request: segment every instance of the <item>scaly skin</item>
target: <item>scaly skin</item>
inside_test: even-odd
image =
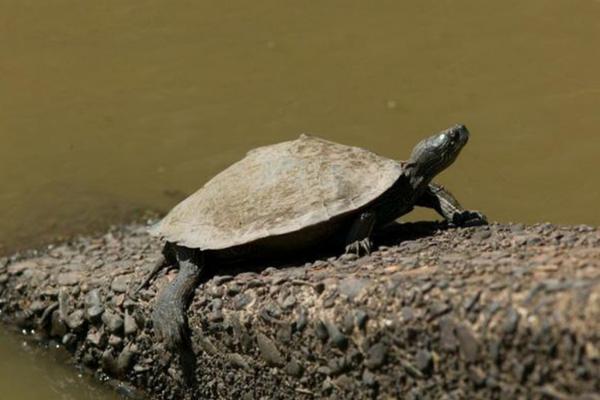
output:
[[[190,253],[188,249],[183,248],[178,253],[179,271],[175,279],[166,286],[159,294],[156,300],[152,314],[154,329],[158,337],[163,340],[167,348],[179,353],[185,380],[189,383],[195,375],[195,358],[191,344],[186,313],[187,307],[196,287],[203,268],[203,261],[195,260],[191,257],[187,258],[181,257],[182,253]]]
[[[179,272],[175,279],[166,286],[158,295],[152,315],[155,331],[165,342],[170,348],[176,348],[186,340],[187,330],[187,319],[185,313],[191,295],[196,287],[198,279],[200,275],[200,268],[192,263],[182,263]]]

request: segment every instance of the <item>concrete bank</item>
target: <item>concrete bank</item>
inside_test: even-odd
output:
[[[39,337],[59,343],[72,352],[74,360],[102,376],[109,376],[130,383],[119,390],[135,395],[134,387],[143,390],[149,398],[256,399],[380,399],[495,398],[600,399],[600,230],[586,226],[564,227],[549,225],[497,225],[449,230],[433,223],[394,225],[376,240],[377,249],[369,256],[313,257],[309,260],[217,271],[199,286],[188,312],[197,364],[195,386],[185,387],[177,361],[153,338],[150,313],[155,294],[176,272],[163,273],[134,299],[130,293],[159,255],[161,244],[147,236],[143,225],[120,226],[101,236],[79,238],[70,242],[0,260],[0,309],[3,320]]]

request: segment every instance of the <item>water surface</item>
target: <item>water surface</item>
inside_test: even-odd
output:
[[[0,387],[2,399],[19,400],[33,400],[37,399],[56,400],[124,400],[115,392],[86,375],[78,374],[73,367],[66,363],[66,355],[55,349],[42,349],[39,345],[26,341],[26,337],[0,330]]]
[[[406,158],[416,140],[456,122],[464,122],[472,130],[472,139],[455,166],[440,178],[466,205],[484,210],[493,220],[508,221],[600,224],[600,213],[594,212],[599,200],[600,136],[600,52],[596,51],[600,33],[600,2],[589,0],[479,2],[474,0],[401,2],[326,1],[311,5],[293,2],[184,2],[111,0],[91,3],[63,0],[49,2],[0,0],[0,181],[4,185],[0,194],[0,241],[6,250],[28,245],[56,236],[127,219],[134,210],[153,208],[164,211],[254,146],[293,138],[306,131],[346,143],[365,146],[389,157]]]

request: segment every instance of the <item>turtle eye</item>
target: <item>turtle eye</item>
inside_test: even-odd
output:
[[[449,143],[451,147],[454,147],[457,142],[458,142],[459,138],[459,132],[455,131],[451,131],[449,134],[450,143]]]

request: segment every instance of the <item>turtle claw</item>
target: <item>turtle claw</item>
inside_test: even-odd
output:
[[[488,223],[486,216],[478,211],[474,211],[466,210],[455,214],[452,219],[451,224],[455,226],[466,227],[485,225],[489,224]]]
[[[350,244],[345,247],[345,254],[355,254],[360,257],[362,254],[369,255],[371,251],[372,244],[370,238],[366,238],[361,240],[358,240]]]

